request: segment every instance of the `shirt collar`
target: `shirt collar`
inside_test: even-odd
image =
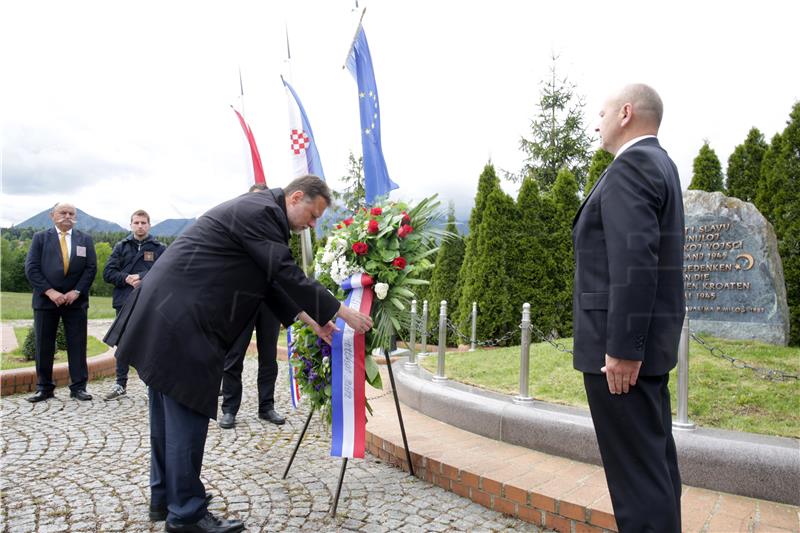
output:
[[[633,138],[621,146],[617,152],[614,159],[618,158],[623,152],[634,144],[644,139],[651,138],[656,138],[656,136],[651,134],[652,135],[645,135]]]
[[[72,230],[73,229],[69,229],[66,233],[66,235],[70,236],[71,238]],[[58,234],[62,233],[61,232],[61,230],[56,226],[54,226],[57,233]]]

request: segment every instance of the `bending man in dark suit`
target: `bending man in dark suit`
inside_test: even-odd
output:
[[[675,445],[672,435],[668,373],[677,363],[677,350],[685,308],[682,278],[684,223],[681,187],[676,167],[656,138],[663,112],[661,99],[652,88],[641,84],[627,86],[604,103],[597,128],[604,148],[616,157],[583,202],[574,220],[573,239],[576,264],[574,286],[574,367],[582,373],[619,532],[681,532],[680,504],[681,484]]]
[[[91,400],[92,396],[86,390],[88,378],[87,354],[87,313],[90,288],[94,280],[97,268],[95,250],[91,237],[74,228],[77,217],[76,207],[67,203],[55,204],[50,214],[55,227],[35,233],[25,263],[25,275],[33,288],[32,303],[34,319],[37,392],[26,400],[33,403],[53,398],[55,385],[52,376],[57,331],[59,320],[63,320],[67,346],[70,381],[70,397],[84,401]]]
[[[151,519],[166,519],[166,531],[235,532],[244,529],[241,520],[220,520],[207,511],[206,491],[200,479],[204,447],[210,418],[216,418],[218,395],[226,353],[254,316],[263,300],[286,326],[303,310],[322,326],[318,331],[328,339],[336,327],[329,321],[337,315],[357,331],[364,332],[373,326],[370,317],[343,306],[321,284],[307,278],[292,258],[288,244],[290,232],[314,226],[331,201],[327,184],[312,175],[293,180],[286,188],[246,194],[222,204],[205,213],[169,247],[148,273],[147,281],[132,292],[105,339],[117,348],[117,356],[137,369],[140,378],[149,386],[151,441]]]

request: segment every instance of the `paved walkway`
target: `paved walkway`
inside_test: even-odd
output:
[[[307,411],[289,412],[285,362],[279,363],[278,410],[289,415],[285,426],[277,427],[256,418],[255,361],[248,357],[245,368],[245,396],[235,430],[222,430],[212,421],[206,446],[203,476],[207,489],[215,495],[210,508],[213,512],[245,520],[249,531],[362,531],[366,532],[487,531],[540,531],[534,525],[502,515],[437,486],[411,476],[369,454],[366,459],[349,462],[336,519],[327,518],[338,479],[340,460],[329,457],[329,435],[315,416],[287,480],[280,479],[295,440],[307,416]],[[117,402],[69,400],[66,388],[56,389],[56,399],[33,405],[25,401],[22,394],[0,399],[2,409],[0,494],[0,532],[15,532],[163,531],[163,524],[147,521],[149,452],[146,389],[135,377],[130,383],[128,395]],[[98,399],[111,387],[112,380],[91,383],[89,389]]]

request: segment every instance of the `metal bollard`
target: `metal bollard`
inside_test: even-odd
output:
[[[682,430],[695,430],[697,426],[688,419],[688,375],[689,353],[689,321],[688,310],[683,323],[679,344],[677,377],[678,381],[677,388],[677,420],[673,420],[673,429]]]
[[[476,348],[476,342],[477,334],[476,336],[477,328],[477,303],[473,301],[472,308],[472,315],[471,336],[471,340],[470,347],[469,351],[473,352]]]
[[[447,328],[447,302],[443,299],[440,305],[439,328],[438,360],[437,363],[437,374],[432,377],[432,381],[441,382],[448,380],[445,376],[445,357]]]
[[[421,324],[422,322],[421,337],[421,349],[420,356],[428,355],[427,339],[428,333],[428,301],[424,299],[423,304],[422,317]]]
[[[520,394],[512,399],[516,403],[528,403],[533,401],[533,398],[529,396],[529,376],[530,356],[529,352],[530,346],[530,303],[523,303],[522,320],[520,325],[521,331],[520,362],[519,389]]]
[[[405,368],[413,369],[418,367],[416,359],[416,328],[417,308],[417,304],[416,300],[412,300],[411,305],[411,313],[410,311],[411,323],[409,329],[409,345],[408,347],[410,352],[408,358],[405,364]]]

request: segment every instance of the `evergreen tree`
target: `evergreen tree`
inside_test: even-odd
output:
[[[516,249],[517,255],[513,263],[516,267],[513,290],[518,299],[517,308],[520,302],[527,302],[531,304],[531,323],[538,331],[549,332],[556,327],[556,313],[554,288],[556,284],[551,276],[557,270],[558,258],[550,251],[549,220],[552,216],[551,205],[541,195],[536,181],[531,178],[525,178],[518,194],[517,204],[520,215],[520,232]],[[538,339],[533,335],[534,342]]]
[[[500,183],[493,165],[489,161],[485,166],[479,178],[478,189],[469,221],[469,234],[465,240],[465,250],[464,259],[460,269],[455,293],[458,295],[457,300],[459,304],[458,308],[448,307],[448,314],[453,317],[454,322],[461,324],[471,314],[472,300],[464,298],[464,283],[476,259],[477,250],[476,245],[480,226],[489,196],[494,190],[500,191]],[[438,315],[438,303],[437,308]]]
[[[0,287],[2,291],[13,292],[30,292],[31,288],[24,271],[24,265],[28,249],[30,245],[30,240],[26,241],[8,240],[5,231],[0,241],[2,248],[0,251]]]
[[[107,242],[95,242],[94,246],[97,260],[97,269],[94,280],[90,289],[90,296],[111,296],[113,291],[113,285],[106,283],[103,279],[103,271],[112,251],[111,245]]]
[[[748,202],[754,202],[761,177],[761,164],[765,153],[768,147],[761,132],[755,127],[750,130],[744,143],[737,146],[729,158],[727,168],[727,194]]]
[[[588,170],[592,137],[586,133],[583,109],[585,105],[583,97],[575,94],[575,85],[557,74],[557,57],[553,56],[549,79],[542,81],[540,85],[539,114],[531,121],[531,139],[522,137],[519,148],[526,154],[526,162],[520,178],[531,176],[536,179],[541,190],[549,191],[555,182],[558,173],[562,167],[569,168],[578,179],[579,187],[583,189]]]
[[[562,337],[570,336],[572,332],[572,294],[574,267],[572,240],[572,221],[580,205],[578,197],[578,185],[575,177],[568,169],[562,169],[548,198],[552,208],[552,216],[549,220],[549,233],[550,239],[549,250],[555,259],[554,264],[557,270],[549,274],[553,282],[554,312],[555,330]]]
[[[478,310],[477,335],[479,340],[496,339],[511,331],[517,331],[520,320],[519,308],[521,304],[513,293],[515,266],[510,259],[514,258],[518,245],[517,238],[519,234],[519,213],[513,199],[497,187],[487,197],[480,225],[475,234],[470,236],[474,241],[474,255],[472,264],[466,273],[459,303],[460,310],[469,309],[465,314],[462,310],[461,318],[469,318],[473,301],[477,302]],[[515,342],[520,337],[516,337],[505,342],[509,344]]]
[[[607,151],[601,148],[598,148],[592,157],[588,172],[587,180],[583,190],[584,194],[584,197],[588,195],[596,182],[605,170],[614,160],[614,155]]]
[[[22,348],[21,350],[26,360],[31,361],[35,360],[35,335],[34,328],[29,328],[25,337]]]
[[[720,162],[714,150],[709,145],[708,141],[706,140],[700,150],[698,155],[693,162],[693,177],[689,189],[711,192],[719,191],[724,192],[723,187],[723,177]]]
[[[454,236],[443,241],[438,252],[434,269],[432,271],[427,298],[429,302],[429,315],[432,301],[437,304],[443,300],[447,300],[449,309],[458,309],[456,287],[458,278],[465,251],[464,239],[459,234],[456,224],[454,211],[451,204],[446,230]],[[460,341],[454,333],[449,332],[447,339],[448,345],[457,345]]]
[[[762,160],[761,175],[756,195],[755,204],[759,210],[771,223],[775,224],[773,212],[776,204],[777,197],[780,193],[783,172],[779,171],[780,161],[780,155],[783,149],[783,138],[780,133],[776,133],[772,138],[769,146],[766,151]]]

